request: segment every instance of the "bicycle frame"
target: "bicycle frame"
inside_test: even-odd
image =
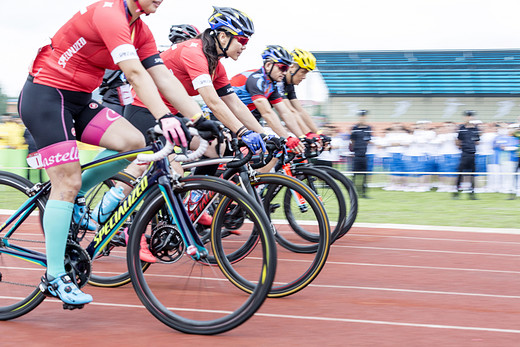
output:
[[[104,249],[117,232],[124,222],[135,210],[139,204],[151,191],[157,184],[164,198],[173,222],[178,226],[182,238],[187,248],[187,253],[197,261],[208,253],[193,226],[179,196],[173,193],[172,184],[172,178],[168,161],[166,157],[165,159],[151,163],[130,193],[116,208],[97,232],[93,240],[85,249],[92,260]],[[17,229],[37,207],[37,199],[49,193],[51,188],[50,181],[43,184],[39,183],[32,187],[34,194],[15,211],[0,227],[0,233],[10,226],[10,230],[0,240],[7,247],[0,247],[0,252],[46,267],[47,262],[45,254],[11,244],[9,239]],[[149,146],[138,150],[124,152],[82,165],[83,170],[117,160],[133,157],[138,154],[158,151],[163,146],[158,141]],[[30,196],[33,192],[28,192]]]

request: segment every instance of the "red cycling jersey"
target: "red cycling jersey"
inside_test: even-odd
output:
[[[61,89],[90,93],[101,84],[105,69],[119,70],[116,64],[122,61],[130,59],[139,59],[144,62],[147,58],[153,59],[154,54],[159,59],[156,44],[151,32],[147,25],[138,19],[130,26],[125,0],[113,0],[96,2],[77,13],[63,26],[59,30],[52,39],[51,44],[41,48],[29,72],[34,78],[34,83],[46,85]],[[156,60],[152,65],[160,63]]]
[[[202,50],[202,41],[199,39],[192,39],[178,44],[175,44],[160,55],[166,66],[176,77],[182,84],[190,96],[198,95],[197,89],[206,86],[213,86],[217,91],[220,97],[234,92],[230,85],[224,66],[219,61],[212,76],[210,76],[208,62]],[[142,107],[146,107],[134,93],[134,100],[133,105]],[[163,100],[173,114],[179,113],[164,97]]]

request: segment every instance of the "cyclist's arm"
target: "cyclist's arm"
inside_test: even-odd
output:
[[[310,132],[311,132],[310,128],[307,126],[303,118],[300,113],[296,110],[288,99],[283,99],[283,102],[288,109],[292,112],[298,123],[302,131],[306,134]]]
[[[190,118],[197,114],[202,114],[200,107],[194,99],[189,96],[181,82],[167,69],[165,65],[157,65],[146,70],[149,72],[161,94],[183,115]]]
[[[204,102],[213,113],[217,119],[225,125],[230,130],[235,133],[242,127],[242,124],[229,109],[225,103],[221,99],[213,86],[204,86],[197,89],[198,92],[201,96]]]
[[[239,119],[242,124],[246,125],[248,129],[254,131],[258,133],[263,133],[264,129],[249,110],[245,104],[239,99],[236,93],[232,93],[221,97],[222,100],[236,117]]]
[[[292,100],[288,100],[291,105],[297,112],[302,120],[309,129],[309,131],[304,130],[306,134],[310,131],[314,133],[318,133],[319,129],[318,128],[312,119],[310,115],[302,106],[299,100],[297,99],[290,99]]]
[[[267,123],[270,128],[279,136],[287,138],[289,134],[282,124],[278,116],[272,109],[270,102],[265,98],[258,98],[253,101],[256,108]]]
[[[293,133],[298,137],[300,137],[305,136],[305,135],[298,124],[297,118],[298,117],[293,115],[293,114],[286,106],[283,102],[279,102],[279,103],[274,104],[274,107],[278,113],[285,123],[286,127]]]
[[[164,103],[158,91],[153,79],[138,59],[128,59],[118,63],[118,65],[125,75],[127,79],[132,86],[140,100],[144,103],[155,118],[159,118],[170,112],[166,105]],[[150,70],[154,68],[153,66]]]

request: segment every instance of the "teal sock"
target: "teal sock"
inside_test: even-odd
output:
[[[122,159],[115,161],[111,162],[92,168],[88,169],[82,173],[82,186],[79,192],[78,196],[83,196],[92,188],[103,181],[111,177],[128,166],[131,162],[126,159]],[[95,160],[102,159],[120,152],[106,149],[98,154],[94,159]]]
[[[48,200],[45,209],[43,220],[43,225],[45,233],[46,243],[45,241],[47,260],[47,277],[51,276],[55,278],[60,274],[65,272],[64,262],[64,258],[67,240],[72,214],[73,204],[69,202],[57,200]]]

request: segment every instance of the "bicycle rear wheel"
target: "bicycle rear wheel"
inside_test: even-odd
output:
[[[254,314],[264,301],[271,287],[276,267],[276,250],[268,221],[261,209],[252,198],[230,183],[214,177],[190,176],[181,180],[182,186],[175,189],[175,193],[182,196],[195,190],[202,191],[206,199],[213,201],[209,206],[215,206],[213,213],[210,233],[205,245],[210,257],[214,257],[216,265],[211,265],[207,259],[195,260],[184,252],[184,241],[177,226],[168,211],[163,195],[157,190],[151,194],[147,204],[140,210],[133,224],[127,249],[128,253],[128,266],[134,288],[140,300],[155,317],[170,327],[186,333],[201,334],[217,334],[230,330],[243,323]],[[139,246],[141,235],[145,233],[151,234],[152,251],[161,260],[144,272],[139,261]],[[245,260],[232,264],[226,255],[238,247],[253,234],[259,239],[255,248]],[[226,225],[226,213],[231,207],[243,210],[245,221],[235,230],[241,233],[230,234]]]
[[[29,312],[39,305],[46,298],[38,288],[41,277],[46,273],[45,260],[39,263],[21,256],[15,256],[8,253],[21,247],[32,252],[45,256],[45,243],[41,220],[46,202],[46,197],[39,197],[26,206],[26,213],[14,220],[7,229],[2,232],[0,242],[0,320],[9,320],[23,315]],[[20,176],[7,172],[0,172],[0,226],[20,207],[26,203],[31,194],[29,190],[35,185],[31,182]],[[11,235],[9,231],[16,226],[16,230]]]

